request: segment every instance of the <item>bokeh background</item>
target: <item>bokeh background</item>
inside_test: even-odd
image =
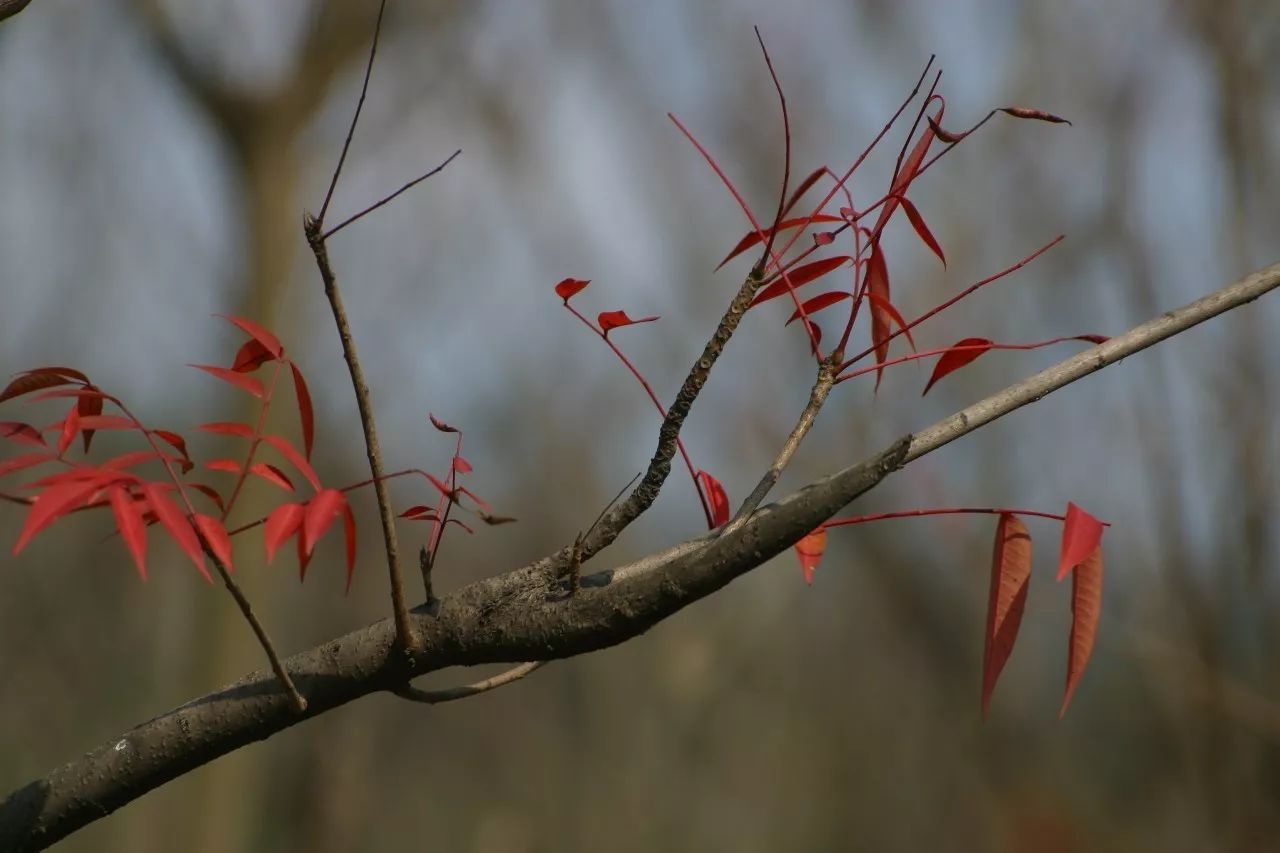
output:
[[[981,631],[993,519],[950,517],[842,529],[811,588],[787,554],[623,647],[548,667],[523,683],[469,701],[429,708],[373,696],[192,772],[67,840],[66,851],[753,850],[1274,850],[1280,843],[1280,685],[1277,493],[1280,300],[1270,297],[1056,394],[922,460],[859,501],[857,512],[975,503],[1060,510],[1070,498],[1109,520],[1105,609],[1094,661],[1065,720],[1057,721],[1070,617],[1068,587],[1051,582],[1059,527],[1031,521],[1038,553],[1027,618],[988,722],[979,721]],[[1124,330],[1280,256],[1280,7],[1268,0],[1161,2],[416,2],[392,0],[365,111],[329,220],[336,221],[463,149],[447,170],[330,243],[378,410],[389,467],[444,467],[451,444],[427,425],[428,411],[465,428],[471,487],[520,523],[447,539],[437,580],[444,590],[516,566],[569,542],[650,456],[659,419],[627,372],[561,308],[550,288],[567,275],[594,280],[575,304],[663,317],[616,337],[669,399],[740,280],[746,263],[710,272],[746,227],[733,202],[664,114],[672,110],[700,135],[759,211],[772,209],[782,161],[776,102],[750,26],[760,25],[790,98],[797,170],[847,166],[893,111],[932,52],[938,55],[952,128],[1012,102],[1070,116],[1073,128],[996,119],[919,181],[912,195],[949,255],[944,271],[902,223],[887,236],[898,305],[910,317],[1065,232],[1066,244],[921,331],[922,346],[978,335],[1009,341]],[[182,365],[228,361],[241,337],[212,313],[244,314],[278,331],[307,370],[319,411],[318,468],[331,483],[360,480],[363,452],[344,362],[301,231],[301,211],[319,206],[356,98],[376,7],[372,0],[38,0],[0,29],[0,373],[51,363],[79,366],[158,426],[251,416],[245,397]],[[22,513],[10,505],[0,516],[0,788],[8,790],[151,716],[262,665],[261,654],[226,593],[204,585],[171,544],[153,535],[152,578],[139,583],[106,517],[76,517],[11,557]],[[684,432],[693,457],[741,498],[766,466],[806,397],[812,374],[803,340],[777,303],[748,316]],[[921,398],[926,369],[891,370],[878,396],[860,382],[841,386],[777,493],[783,494],[1072,351],[991,354]],[[387,614],[374,511],[362,501],[362,559],[352,594],[343,597],[339,545],[327,542],[302,587],[290,559],[263,565],[256,532],[239,544],[241,578],[282,649],[294,651]],[[600,560],[617,563],[686,538],[703,526],[692,487],[677,468],[657,507]],[[902,130],[854,183],[864,202],[883,191]],[[276,499],[264,486],[242,511],[249,519]],[[395,486],[401,505],[429,497],[412,483]],[[55,420],[10,402],[0,416]],[[450,671],[427,681],[450,684],[478,673]],[[286,404],[272,428],[296,429]],[[100,455],[125,445],[103,433]],[[427,529],[404,525],[411,547]]]

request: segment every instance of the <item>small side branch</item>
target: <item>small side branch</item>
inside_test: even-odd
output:
[[[393,691],[395,695],[410,701],[426,704],[437,704],[466,698],[490,691],[517,681],[546,665],[550,661],[534,661],[525,663],[487,679],[461,686],[436,690],[422,690],[406,684]]]

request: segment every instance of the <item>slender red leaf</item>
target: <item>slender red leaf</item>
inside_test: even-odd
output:
[[[292,536],[299,531],[304,519],[306,509],[304,504],[298,503],[287,503],[278,507],[269,514],[265,523],[265,531],[264,536],[268,563],[272,562],[279,548]]]
[[[778,232],[789,230],[808,223],[836,223],[844,221],[839,217],[823,214],[818,214],[811,219],[807,217],[790,219],[780,223],[776,230]],[[761,242],[760,234],[756,232],[751,232],[743,238],[717,266],[717,270],[739,255]],[[767,236],[770,232],[770,228],[763,231]]]
[[[147,580],[146,560],[147,546],[146,528],[141,510],[124,487],[117,486],[108,489],[108,496],[119,533],[127,546],[142,580]]]
[[[197,513],[194,517],[196,526],[208,545],[209,549],[229,573],[234,571],[232,556],[233,552],[231,540],[222,522],[218,519],[211,516]]]
[[[1063,716],[1091,658],[1101,614],[1103,578],[1103,553],[1101,545],[1077,566],[1073,575],[1072,608],[1073,619],[1070,635],[1065,694],[1059,717]]]
[[[250,473],[255,475],[290,492],[294,492],[295,488],[288,476],[279,467],[263,462],[259,462],[251,466]]]
[[[1025,524],[1013,514],[1004,513],[999,516],[993,552],[984,641],[983,676],[981,702],[983,720],[988,716],[992,695],[999,677],[1012,652],[1026,605],[1032,564],[1032,542]]]
[[[567,304],[570,298],[585,288],[590,284],[590,280],[580,280],[571,278],[567,278],[559,282],[555,287],[555,292]]]
[[[230,370],[239,373],[248,373],[256,371],[266,362],[274,360],[273,354],[261,343],[253,338],[243,344],[237,352]]]
[[[967,365],[991,349],[993,342],[983,338],[966,338],[959,341],[940,356],[932,374],[922,394],[927,394],[931,387],[942,378],[958,369]]]
[[[113,430],[123,430],[138,429],[139,425],[129,418],[116,415],[85,415],[81,408],[80,417],[80,426],[82,431]],[[100,398],[97,402],[101,404]]]
[[[303,524],[303,547],[308,556],[312,553],[317,542],[329,528],[347,502],[345,496],[341,491],[334,489],[323,489],[308,503]]]
[[[464,486],[458,486],[457,491],[458,493],[467,495],[469,497],[480,507],[486,510],[491,510],[492,506],[482,498]]]
[[[84,451],[88,454],[95,429],[85,426],[85,419],[100,416],[103,410],[103,399],[99,397],[81,397],[77,404],[77,418],[82,437]],[[90,384],[89,389],[98,390]]]
[[[64,421],[57,447],[57,452],[60,457],[64,455],[79,431],[79,417],[78,406],[73,406],[69,411]]]
[[[454,471],[460,474],[464,474],[471,473],[474,469],[467,459],[461,456],[455,456],[453,459],[453,467]]]
[[[808,190],[812,188],[821,177],[829,172],[825,166],[815,170],[800,183],[793,192],[782,211],[782,216],[786,215],[804,195]]]
[[[881,365],[887,360],[889,345],[891,315],[885,306],[891,304],[889,273],[881,245],[875,241],[869,258],[865,281],[865,290],[870,300],[871,317],[872,323],[871,338],[877,365]],[[883,374],[883,366],[877,371],[876,386],[877,391]]]
[[[195,529],[185,513],[167,493],[162,484],[151,482],[142,484],[143,492],[161,523],[195,565],[207,582],[212,583],[212,578],[206,567],[203,550]]]
[[[217,378],[227,382],[247,392],[260,399],[264,398],[266,391],[261,381],[233,370],[212,365],[189,364],[188,366],[201,370]]]
[[[213,502],[220,512],[224,510],[224,502],[221,494],[211,487],[205,484],[199,483],[187,483],[188,487],[195,489],[206,496]]]
[[[659,316],[650,316],[637,319],[630,318],[624,310],[601,312],[598,316],[598,322],[602,331],[606,336],[613,329],[630,325],[651,322],[658,320]]]
[[[190,457],[187,451],[185,439],[179,434],[173,431],[158,429],[150,430],[150,433],[160,438],[178,451],[182,456],[184,460],[190,461]],[[183,467],[186,471],[192,466],[189,464]]]
[[[1002,112],[1018,118],[1038,120],[1053,123],[1058,123],[1071,125],[1070,121],[1057,115],[1040,110],[1031,108],[1013,107],[1000,108]]]
[[[314,410],[311,395],[302,373],[296,364],[290,363],[299,412],[300,422],[303,439],[305,457],[309,460],[312,453],[314,441]]]
[[[794,546],[807,584],[811,585],[816,571],[823,557],[827,543],[827,531],[825,527],[821,527],[804,537]]]
[[[354,515],[349,503],[344,502],[343,507],[344,532],[346,561],[346,581],[345,592],[349,593],[354,573],[357,553],[357,529]]]
[[[1057,579],[1060,581],[1074,568],[1100,547],[1104,526],[1096,517],[1069,501],[1065,515]]]
[[[434,428],[441,432],[452,433],[459,433],[460,430],[438,419],[432,414],[429,413],[429,419]]]
[[[87,480],[79,479],[50,486],[39,494],[34,500],[13,552],[16,557],[33,537],[53,523],[59,518],[86,502],[91,496],[106,484],[100,476]]]
[[[70,384],[71,380],[55,373],[45,372],[43,373],[29,373],[20,375],[13,379],[0,393],[0,403],[41,389]]]
[[[917,349],[913,336],[907,323],[896,307],[890,302],[884,299],[876,293],[868,291],[866,295],[874,308],[879,308],[898,326],[905,336],[913,352]]]
[[[898,197],[910,222],[917,234],[926,245],[932,250],[946,268],[946,260],[943,250],[914,204],[905,196],[905,195]]]
[[[243,438],[250,439],[254,438],[254,431],[252,427],[244,423],[232,422],[215,422],[203,424],[197,427],[198,430],[217,434],[231,435]]]
[[[706,471],[699,471],[697,476],[702,485],[712,511],[712,527],[718,527],[730,522],[730,505],[727,493],[720,481]]]
[[[4,460],[0,460],[0,476],[33,467],[56,459],[55,454],[34,452],[21,455]]]
[[[467,524],[456,518],[450,518],[446,520],[446,526],[450,523],[457,525],[469,534],[474,535],[474,530]]]
[[[425,476],[442,495],[452,501],[456,500],[454,492],[444,482],[427,472],[423,472]]]
[[[321,488],[319,479],[311,465],[297,450],[292,444],[282,437],[274,435],[263,435],[262,440],[270,444],[280,452],[311,484],[317,491]]]
[[[241,460],[228,458],[207,461],[204,465],[207,469],[218,471],[239,474],[243,467]]]
[[[762,289],[753,300],[751,307],[789,293],[788,280],[792,289],[797,289],[831,272],[853,259],[848,256],[836,256],[808,263],[789,271],[785,279],[780,275],[776,276],[771,283]]]
[[[20,422],[0,422],[0,438],[5,438],[14,442],[34,446],[48,446],[38,430],[28,424]]]
[[[831,291],[814,297],[802,303],[802,307],[793,312],[785,325],[789,325],[801,317],[802,309],[805,316],[811,317],[816,313],[830,306],[852,298],[851,294],[845,291]]]
[[[255,322],[241,317],[226,315],[216,315],[234,324],[263,346],[275,358],[282,357],[284,350],[280,342],[274,334]]]
[[[437,515],[433,509],[424,505],[414,505],[402,512],[398,517],[410,520],[420,521],[431,520],[436,520]]]

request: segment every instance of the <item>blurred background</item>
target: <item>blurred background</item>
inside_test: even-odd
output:
[[[956,504],[1061,509],[1069,498],[1110,521],[1104,613],[1092,666],[1060,723],[1071,591],[1051,579],[1060,526],[1031,520],[1038,556],[1023,633],[984,725],[978,715],[983,618],[994,518],[949,516],[839,530],[811,588],[788,553],[621,648],[549,666],[524,682],[472,700],[429,708],[372,696],[190,773],[67,840],[66,851],[379,850],[1274,850],[1280,842],[1280,593],[1277,499],[1280,299],[1271,296],[1058,393],[916,463],[858,502],[856,513]],[[569,542],[651,456],[659,417],[621,365],[562,308],[551,287],[565,276],[593,279],[576,306],[662,318],[614,337],[670,400],[750,261],[711,271],[747,227],[730,196],[665,116],[675,112],[709,147],[763,217],[774,207],[783,151],[776,100],[750,26],[760,25],[790,99],[797,173],[849,166],[937,53],[950,129],[1011,103],[1069,116],[1072,128],[997,118],[915,184],[912,195],[949,256],[945,271],[898,218],[886,238],[898,306],[909,318],[1065,233],[1066,243],[918,332],[921,347],[978,335],[1009,342],[1124,330],[1280,257],[1280,7],[1268,0],[1125,2],[429,2],[392,1],[361,125],[328,219],[334,223],[463,149],[450,168],[330,242],[376,405],[388,467],[446,467],[452,443],[427,425],[427,412],[465,429],[470,487],[520,523],[447,538],[436,578],[441,591],[520,565]],[[38,0],[0,29],[0,374],[49,363],[78,366],[158,427],[252,417],[246,397],[183,364],[228,362],[243,337],[211,313],[246,315],[277,331],[307,372],[318,409],[317,468],[332,484],[361,480],[363,451],[345,365],[301,230],[302,211],[319,207],[358,93],[377,3],[368,0]],[[152,535],[151,579],[140,583],[106,516],[77,516],[11,557],[23,512],[0,512],[0,788],[7,791],[154,715],[264,664],[230,597],[203,583],[168,540]],[[803,337],[778,302],[749,314],[683,433],[692,456],[740,500],[768,464],[806,398],[813,374]],[[776,496],[1074,352],[1068,347],[989,355],[920,398],[927,367],[891,369],[877,396],[868,381],[840,385]],[[239,576],[283,651],[293,652],[388,614],[375,515],[370,495],[359,503],[362,563],[345,598],[339,544],[326,540],[303,586],[288,556],[266,566],[256,531],[238,541]],[[704,527],[690,479],[677,467],[657,506],[597,563],[602,569],[687,538]],[[884,191],[905,124],[853,184],[863,204]],[[7,403],[0,417],[51,422],[62,412]],[[252,519],[279,499],[262,485],[236,514]],[[271,428],[297,435],[287,390]],[[414,483],[396,483],[399,505],[434,500]],[[130,446],[119,435],[99,435],[97,458]],[[446,672],[423,683],[452,684],[488,673]],[[401,538],[414,550],[428,528],[405,523]],[[229,448],[191,434],[202,459]]]

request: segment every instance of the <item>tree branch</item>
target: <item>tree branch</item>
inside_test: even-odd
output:
[[[638,636],[677,611],[709,595],[784,550],[901,466],[1065,385],[1280,286],[1279,263],[1188,305],[1167,313],[966,408],[862,462],[820,480],[754,513],[739,529],[724,537],[712,532],[626,566],[583,577],[577,595],[565,596],[564,583],[547,571],[551,558],[465,587],[431,605],[416,609],[411,617],[422,639],[421,651],[407,665],[395,655],[397,626],[386,620],[325,643],[284,661],[309,707],[296,714],[278,680],[269,672],[255,673],[230,686],[150,720],[11,794],[0,806],[0,850],[40,850],[162,784],[224,754],[372,692],[399,690],[406,679],[451,666],[562,659],[609,647]]]

